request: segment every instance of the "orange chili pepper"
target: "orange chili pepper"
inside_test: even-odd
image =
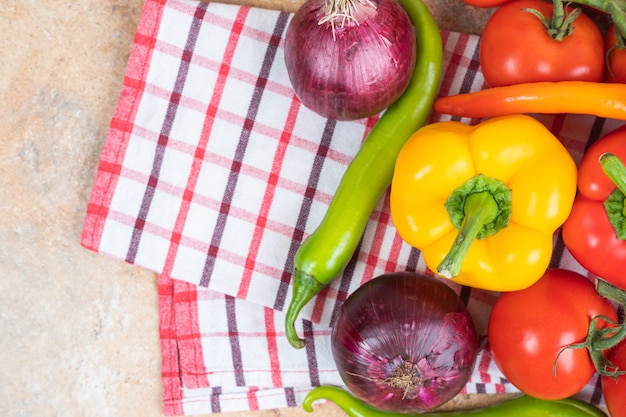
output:
[[[540,114],[558,114],[562,113],[581,114],[586,114],[621,120],[626,120],[626,84],[614,83],[604,83],[581,81],[561,81],[559,82],[544,82],[524,83],[507,86],[488,88],[475,92],[438,98],[434,104],[434,108],[438,113],[471,118],[479,118],[517,114],[533,113]]]

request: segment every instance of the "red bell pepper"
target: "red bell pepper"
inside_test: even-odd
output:
[[[621,288],[626,289],[626,227],[626,168],[622,161],[626,161],[626,124],[607,134],[592,145],[583,156],[579,166],[578,191],[571,213],[562,228],[562,234],[565,245],[576,260],[585,268],[592,273]]]

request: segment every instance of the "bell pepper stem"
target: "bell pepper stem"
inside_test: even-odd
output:
[[[616,237],[621,240],[626,240],[626,202],[625,198],[626,192],[626,167],[620,159],[615,155],[611,153],[605,153],[599,156],[598,162],[604,172],[616,187],[616,188],[603,203],[610,223],[613,228]]]
[[[611,180],[622,193],[626,195],[626,167],[619,157],[611,153],[603,153],[599,158],[599,162],[604,172]]]
[[[465,215],[463,223],[449,252],[438,266],[437,271],[441,276],[449,279],[456,277],[459,273],[464,259],[472,243],[477,237],[483,226],[491,222],[496,218],[499,208],[492,194],[488,191],[481,191],[467,196],[464,205],[464,211]]]

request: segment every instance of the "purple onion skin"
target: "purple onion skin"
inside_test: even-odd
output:
[[[306,0],[295,13],[288,27],[285,38],[285,61],[290,80],[297,97],[304,105],[322,116],[338,120],[355,120],[377,114],[399,98],[409,83],[416,61],[415,31],[406,13],[396,0],[372,0],[375,9],[357,2],[355,16],[359,23],[347,20],[342,28],[341,22],[335,21],[333,38],[333,28],[330,22],[318,23],[325,15],[325,0]]]
[[[398,413],[423,413],[439,406],[451,399],[465,386],[473,370],[478,352],[478,335],[471,316],[457,294],[439,279],[409,272],[382,275],[365,283],[347,298],[340,311],[332,332],[332,350],[334,359],[343,380],[347,387],[356,397],[378,409]],[[415,377],[410,386],[394,387],[390,385],[393,372],[408,368]]]

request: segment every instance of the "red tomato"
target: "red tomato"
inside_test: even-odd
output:
[[[626,417],[626,375],[620,375],[617,380],[609,377],[602,377],[602,385],[603,393],[608,410],[611,417]],[[626,369],[626,342],[622,342],[610,351],[607,357],[611,362],[621,370]]]
[[[605,34],[604,41],[605,53],[608,54],[608,65],[605,70],[604,81],[614,83],[626,83],[626,49],[617,47],[617,39],[614,25],[611,25]]]
[[[571,344],[585,341],[591,319],[598,315],[604,315],[610,319],[617,320],[617,312],[609,300],[598,295],[592,282],[578,273],[561,269],[549,269],[536,283],[524,290],[502,293],[494,305],[488,324],[488,341],[495,362],[506,378],[521,391],[528,395],[543,399],[561,399],[574,395],[582,389],[594,374],[595,368],[586,349],[562,349]],[[597,328],[606,327],[607,323],[600,320]],[[554,375],[553,368],[556,361],[557,367]]]
[[[521,9],[528,8],[536,9],[550,21],[553,13],[553,5],[541,0],[518,0],[502,6],[489,18],[482,34],[479,59],[485,80],[491,87],[529,82],[574,80],[600,82],[603,78],[605,65],[603,37],[599,29],[592,19],[583,13],[573,23],[573,32],[562,40],[558,41],[552,38],[539,18],[532,13]]]

